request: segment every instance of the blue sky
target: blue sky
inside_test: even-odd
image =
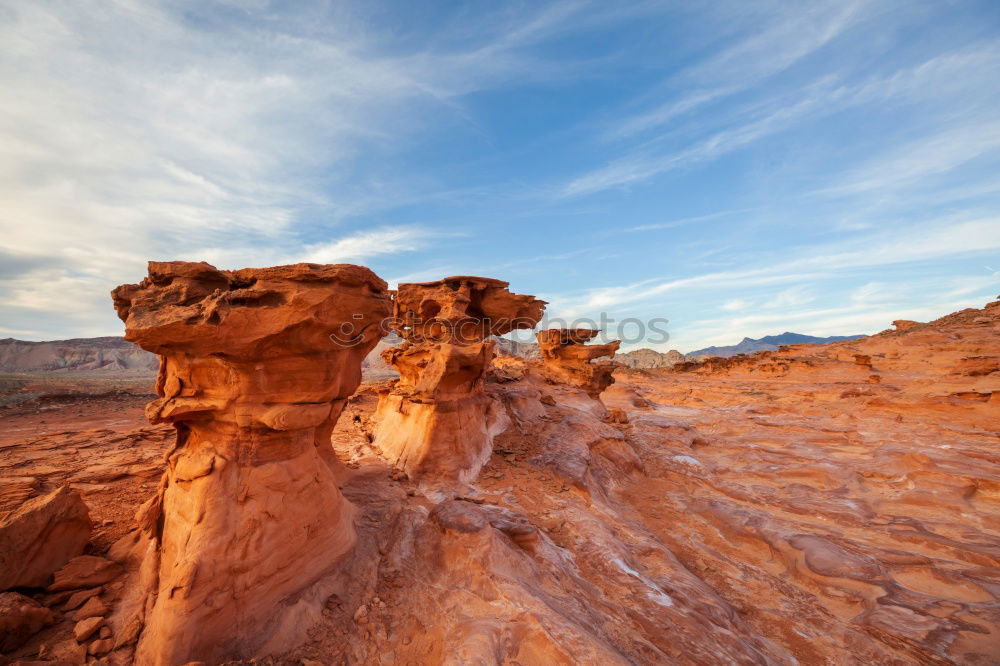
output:
[[[514,290],[547,299],[553,318],[669,318],[667,343],[631,345],[685,350],[788,330],[817,335],[876,333],[896,318],[926,319],[994,299],[1000,286],[1000,5],[989,1],[675,2],[341,3],[0,1],[0,312],[0,335],[33,340],[121,334],[107,291],[144,277],[146,259],[207,260],[224,269],[306,261],[364,263],[392,283],[471,273],[507,279]]]

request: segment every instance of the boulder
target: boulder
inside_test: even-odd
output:
[[[492,380],[501,383],[518,381],[524,378],[528,371],[528,366],[526,361],[520,357],[505,355],[497,355],[493,359],[490,369],[490,376]]]
[[[73,590],[83,588],[91,588],[112,581],[122,573],[122,566],[103,557],[83,555],[72,559],[55,573],[54,582],[48,587],[49,591],[55,592],[65,590]]]
[[[74,557],[81,554],[89,541],[92,525],[87,508],[79,494],[64,485],[53,492],[28,500],[16,510],[0,518],[0,590],[21,587],[44,587],[51,579],[52,573]]]
[[[70,611],[78,608],[89,599],[98,595],[102,592],[103,587],[96,587],[94,588],[81,590],[73,592],[69,596],[62,607],[62,611]]]
[[[32,599],[15,592],[0,593],[0,653],[6,653],[15,650],[20,647],[33,635],[46,626],[55,622],[56,615],[50,610]]]
[[[70,614],[73,620],[78,621],[94,617],[102,616],[106,615],[109,609],[106,603],[98,597],[92,597],[78,610]]]
[[[82,643],[92,636],[96,632],[97,632],[104,623],[104,618],[99,616],[80,620],[74,627],[73,632],[77,641]]]
[[[88,654],[96,656],[104,655],[112,650],[114,646],[114,641],[110,638],[105,638],[92,641],[87,647]]]
[[[613,424],[628,424],[629,420],[625,411],[620,408],[610,408],[604,418],[605,422]]]
[[[685,361],[686,357],[677,350],[671,350],[665,353],[646,348],[642,348],[631,352],[616,354],[615,361],[626,367],[640,369],[668,368]]]

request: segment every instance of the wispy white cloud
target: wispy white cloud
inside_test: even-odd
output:
[[[992,110],[997,98],[991,91],[990,72],[1000,65],[1000,46],[992,41],[931,58],[914,66],[904,67],[888,75],[876,75],[849,83],[843,82],[841,74],[824,74],[795,90],[793,94],[775,93],[764,100],[744,104],[744,111],[727,109],[728,126],[714,131],[698,127],[688,133],[655,138],[625,149],[624,154],[605,165],[579,175],[556,190],[557,197],[577,197],[647,181],[660,174],[711,161],[793,127],[807,119],[812,121],[848,108],[898,101],[905,102],[948,95],[961,98],[966,108],[951,118],[953,136],[922,138],[925,142],[941,141],[934,146],[915,147],[913,156],[899,155],[897,166],[903,166],[899,181],[914,181],[922,176],[946,170],[994,148],[995,125]],[[879,187],[878,179],[859,174],[852,185],[841,185],[839,189]],[[684,147],[664,151],[660,148],[661,138],[682,143]],[[977,148],[969,139],[979,133],[986,133],[985,147]],[[908,157],[915,159],[913,163],[906,162]]]
[[[662,222],[633,226],[620,230],[616,230],[615,233],[628,232],[637,232],[657,230],[675,228],[695,223],[704,222],[748,212],[753,209],[739,209],[735,210],[730,210],[718,211],[707,214],[674,219]]]
[[[659,127],[675,118],[708,104],[740,92],[786,69],[805,57],[816,52],[865,16],[866,3],[854,2],[821,2],[793,7],[786,6],[776,13],[777,20],[761,30],[757,25],[752,34],[726,49],[674,76],[676,84],[690,91],[650,110],[619,120],[607,135],[612,138],[621,139]]]
[[[703,136],[699,134],[684,148],[667,152],[660,152],[655,145],[644,145],[607,165],[576,177],[560,189],[558,195],[566,197],[581,196],[645,181],[660,174],[710,161],[750,145],[759,140],[784,130],[808,117],[831,112],[835,99],[844,96],[831,78],[824,78],[811,85],[792,101],[783,100],[777,104],[766,105],[763,111],[755,111],[755,118]]]
[[[803,285],[799,285],[780,291],[759,306],[763,309],[784,309],[792,308],[815,301],[816,297],[809,286]]]
[[[905,244],[891,232],[877,232],[849,240],[820,246],[792,248],[786,253],[796,258],[756,268],[718,272],[667,280],[648,279],[627,285],[592,289],[580,295],[564,295],[548,296],[553,305],[550,309],[569,317],[615,308],[660,298],[671,292],[697,289],[742,288],[793,283],[798,285],[858,269],[1000,251],[1000,218],[967,219],[944,217],[929,221],[908,230]],[[811,300],[805,287],[786,293],[784,305],[801,304]]]
[[[929,178],[949,172],[974,159],[1000,151],[1000,122],[984,119],[980,122],[972,122],[914,141],[843,176],[840,183],[819,191],[818,194],[835,195],[848,195],[876,191],[882,192],[923,183]]]
[[[385,227],[336,236],[330,240],[291,247],[259,245],[235,245],[223,248],[201,247],[180,253],[179,258],[187,260],[204,260],[226,270],[250,266],[284,265],[303,262],[308,263],[361,263],[383,255],[395,255],[423,250],[442,239],[459,235],[453,232],[445,232],[416,225]]]
[[[851,291],[850,298],[853,303],[864,304],[868,304],[880,302],[884,302],[889,294],[891,294],[891,287],[883,282],[871,281]]]
[[[566,21],[585,8],[576,2],[559,2],[466,27],[474,33],[464,46],[425,39],[408,49],[388,48],[391,37],[348,6],[243,7],[236,20],[216,21],[211,6],[199,3],[97,2],[6,4],[0,16],[0,86],[0,253],[45,258],[22,273],[0,281],[0,305],[14,311],[47,309],[83,328],[96,320],[107,332],[117,327],[106,294],[113,285],[141,278],[147,258],[213,259],[230,267],[298,260],[356,261],[426,248],[433,229],[395,226],[359,232],[341,227],[346,218],[438,198],[443,188],[416,173],[371,167],[448,114],[462,115],[455,101],[467,93],[526,79],[566,75],[557,62],[540,63],[523,47],[571,26]],[[317,243],[315,230],[305,234],[300,219],[315,217],[337,240]]]
[[[749,301],[742,299],[731,299],[726,301],[720,306],[722,310],[733,312],[737,312],[745,310],[752,306]]]

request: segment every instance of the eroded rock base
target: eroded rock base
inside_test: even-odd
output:
[[[495,436],[506,429],[509,421],[504,409],[495,399],[484,394],[476,394],[450,401],[414,402],[404,396],[389,392],[382,394],[375,414],[377,446],[384,456],[414,479],[447,479],[469,484],[475,478],[490,456]]]

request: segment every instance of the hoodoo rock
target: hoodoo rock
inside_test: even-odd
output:
[[[411,477],[467,482],[474,479],[490,454],[493,437],[507,425],[504,409],[484,392],[484,377],[494,353],[494,341],[487,339],[518,329],[533,328],[541,318],[545,303],[531,296],[510,293],[507,282],[488,278],[459,276],[430,283],[400,284],[394,300],[394,326],[404,340],[401,346],[385,350],[381,356],[401,373],[396,386],[380,396],[374,442],[376,447]]]
[[[590,329],[549,329],[537,333],[537,339],[540,347],[542,359],[542,374],[549,381],[581,388],[595,399],[609,386],[615,382],[612,374],[617,365],[612,360],[600,361],[594,360],[607,356],[613,359],[621,341],[598,345],[585,344],[598,335],[601,331]]]
[[[154,423],[173,423],[178,435],[157,495],[138,511],[140,533],[133,552],[144,551],[140,586],[146,602],[133,600],[133,615],[118,622],[116,646],[139,635],[135,663],[168,665],[248,657],[280,645],[310,587],[336,566],[338,558],[354,544],[353,507],[341,495],[334,474],[330,435],[347,399],[361,382],[361,361],[383,335],[380,324],[389,314],[390,301],[386,283],[365,267],[305,264],[223,272],[205,263],[149,262],[149,276],[139,284],[119,286],[112,294],[117,312],[126,325],[126,339],[161,356],[156,388],[159,398],[148,405],[146,415]]]

